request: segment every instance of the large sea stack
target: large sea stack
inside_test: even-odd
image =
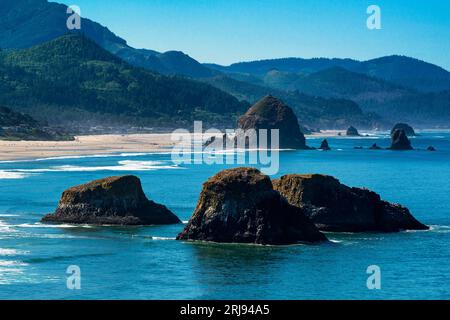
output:
[[[396,129],[391,136],[392,141],[391,143],[391,147],[388,149],[395,150],[411,150],[413,149],[411,145],[411,143],[403,129]]]
[[[347,129],[346,134],[346,136],[360,136],[359,132],[358,131],[355,127],[351,126]]]
[[[73,187],[63,192],[59,205],[55,213],[46,215],[41,221],[47,222],[102,225],[102,224],[113,225],[140,225],[171,224],[180,223],[180,220],[168,209],[164,206],[148,200],[143,191],[140,180],[135,176],[128,175],[122,176],[110,177],[93,181],[89,183]]]
[[[314,242],[327,240],[326,238],[304,214],[302,209],[289,204],[273,187],[270,178],[256,169],[250,168],[238,168],[221,171],[204,183],[195,211],[187,226],[178,236],[177,240],[197,240],[227,243],[247,243],[281,245],[303,242]]]
[[[397,204],[392,204],[382,200],[379,195],[366,189],[352,188],[342,184],[335,177],[317,174],[310,175],[287,175],[273,181],[274,188],[280,192],[290,203],[303,209],[305,214],[311,219],[320,230],[338,232],[363,232],[368,231],[395,232],[403,230],[424,230],[429,229],[412,216],[407,208]]]
[[[296,116],[291,108],[287,106],[280,100],[272,96],[266,96],[260,100],[247,111],[238,121],[237,129],[248,130],[253,129],[257,130],[262,129],[279,129],[279,148],[300,149],[309,149],[306,145],[305,137],[301,130]],[[270,138],[270,133],[267,134]]]
[[[413,128],[409,125],[405,123],[398,123],[392,128],[391,133],[391,135],[393,135],[395,131],[401,129],[405,131],[405,133],[408,137],[415,136],[416,136],[416,134]]]

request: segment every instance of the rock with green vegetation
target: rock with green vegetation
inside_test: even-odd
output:
[[[304,175],[293,174],[283,176],[279,179],[273,181],[274,189],[280,192],[291,204],[303,209],[306,214],[320,230],[338,232],[363,232],[370,231],[393,232],[404,230],[427,230],[428,228],[413,217],[407,208],[397,204],[393,204],[382,200],[379,195],[366,189],[348,187],[333,177],[324,175],[316,174]]]
[[[128,175],[122,176],[110,177],[93,181],[86,184],[73,187],[63,192],[62,196],[57,209],[54,213],[46,215],[42,220],[43,222],[100,225],[148,225],[171,224],[180,223],[180,220],[167,208],[163,205],[159,204],[147,199],[142,189],[140,180],[135,176]]]
[[[243,131],[255,129],[257,132],[261,129],[279,129],[279,148],[300,149],[309,149],[306,145],[305,135],[301,132],[298,120],[291,108],[286,105],[280,100],[272,96],[268,95],[261,99],[248,110],[243,116],[239,118],[237,128]],[[270,132],[267,133],[268,137],[271,136]],[[237,137],[239,140],[239,135]]]
[[[195,211],[188,224],[182,232],[177,236],[177,240],[196,240],[229,243],[247,243],[279,245],[292,244],[303,242],[310,242],[325,241],[326,238],[303,213],[302,209],[291,205],[273,188],[270,178],[256,169],[250,168],[237,168],[221,171],[204,183]]]
[[[398,123],[392,128],[391,132],[391,135],[393,135],[395,131],[400,129],[404,130],[406,135],[409,137],[416,136],[416,134],[413,128],[409,125],[405,123]]]

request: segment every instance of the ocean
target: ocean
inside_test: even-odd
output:
[[[52,158],[21,161],[0,162],[0,299],[450,299],[450,132],[423,132],[411,142],[417,150],[404,152],[384,150],[355,150],[355,146],[367,147],[374,143],[384,147],[389,145],[388,134],[379,134],[356,138],[337,137],[328,138],[332,151],[284,151],[280,153],[280,170],[274,177],[289,173],[320,173],[332,175],[347,185],[365,187],[377,192],[386,200],[406,205],[415,217],[432,228],[428,231],[385,233],[327,233],[330,243],[314,245],[269,246],[183,242],[173,240],[185,225],[130,227],[47,225],[39,222],[43,215],[54,211],[62,192],[69,187],[112,175],[134,174],[140,178],[145,192],[151,200],[167,205],[185,224],[193,213],[203,182],[219,171],[233,165],[181,164],[173,163],[168,152],[148,154],[144,153]],[[381,273],[381,289],[369,290],[367,267],[377,265]],[[69,266],[79,266],[81,286],[77,289],[67,285]],[[307,139],[308,145],[319,147],[321,139]],[[424,151],[430,144],[437,148],[436,152]]]

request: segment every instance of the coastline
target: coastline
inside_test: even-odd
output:
[[[156,152],[165,150],[174,146],[175,142],[171,141],[171,133],[151,133],[149,134],[115,134],[93,135],[76,136],[74,141],[18,141],[0,140],[0,161],[29,160],[54,157],[79,156],[86,156],[103,154],[128,153],[137,153]],[[323,132],[306,135],[306,138],[317,138],[337,136],[340,131],[336,130],[324,130]]]
[[[141,153],[161,151],[174,145],[170,138],[170,133],[157,133],[153,134],[126,134],[96,135],[76,136],[74,141],[12,141],[0,140],[0,161],[27,160],[52,157],[79,156],[85,156],[101,154],[128,153],[143,152]]]
[[[150,133],[146,134],[118,134],[86,135],[76,136],[74,141],[18,141],[0,140],[0,161],[29,160],[56,157],[102,155],[120,153],[142,153],[164,151],[174,146],[177,142],[171,141],[171,133]],[[322,130],[321,132],[305,135],[306,139],[337,137],[345,138],[345,130]]]

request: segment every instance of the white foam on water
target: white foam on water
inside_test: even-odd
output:
[[[119,161],[117,165],[103,166],[79,166],[69,165],[55,166],[47,168],[31,169],[10,169],[8,173],[13,175],[24,176],[35,173],[56,172],[84,172],[107,171],[147,171],[158,170],[181,169],[185,169],[175,164],[168,164],[167,165],[168,161],[144,161],[122,160],[124,161]],[[0,178],[1,176],[1,170],[0,172]]]
[[[27,177],[33,175],[29,173],[18,172],[13,170],[8,171],[6,170],[5,170],[0,170],[0,179],[23,179]]]
[[[14,249],[10,249],[0,248],[0,256],[9,256],[22,255],[27,254],[30,252],[28,251],[18,250]]]
[[[0,233],[9,233],[13,231],[14,231],[11,226],[11,225],[8,224],[1,220],[0,221]]]
[[[15,224],[14,227],[23,228],[69,228],[92,228],[92,226],[88,225],[83,225],[63,224],[43,224],[38,222],[33,224],[27,223],[16,225]]]
[[[182,221],[183,224],[187,224],[189,221],[190,220],[186,220]]]
[[[48,157],[32,159],[9,160],[0,161],[0,163],[13,163],[34,162],[38,162],[56,160],[80,159],[89,158],[100,158],[115,157],[119,156],[122,157],[129,156],[133,156],[133,154],[130,154],[122,153],[120,154],[103,154],[83,155],[61,156]]]
[[[16,217],[20,215],[12,214],[0,214],[0,217]]]
[[[38,158],[30,161],[40,161],[57,160],[74,159],[93,158],[103,158],[115,156],[112,154],[96,154],[94,155],[84,155],[64,156],[58,156],[52,157]]]
[[[86,155],[75,155],[61,156],[47,157],[32,159],[7,160],[0,161],[0,163],[14,163],[33,162],[37,162],[57,160],[83,159],[88,158],[95,158],[130,157],[134,157],[150,155],[157,154],[171,154],[171,152],[162,152],[157,151],[153,152],[144,152],[146,153],[141,152],[119,153],[100,154]]]
[[[13,267],[22,266],[26,266],[29,264],[19,261],[14,261],[4,260],[0,260],[0,266],[3,267]]]
[[[176,240],[176,238],[166,237],[162,237],[152,236],[151,239],[154,240]]]
[[[133,157],[144,156],[154,154],[149,152],[150,153],[122,153],[118,155],[121,157]]]
[[[450,233],[450,226],[444,225],[432,225],[428,226],[430,227],[428,231],[431,231],[439,233]]]
[[[337,240],[329,239],[330,242],[335,243],[341,243],[344,241],[340,240]]]
[[[29,234],[28,233],[27,238],[36,238],[55,239],[90,239],[89,237],[81,236],[77,236],[62,234]]]

